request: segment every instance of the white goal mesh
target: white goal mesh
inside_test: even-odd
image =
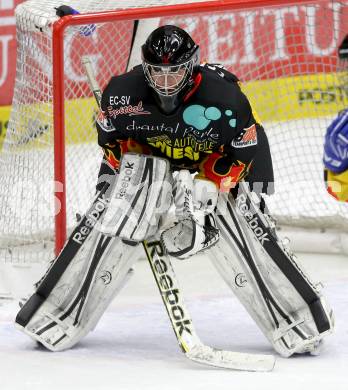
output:
[[[326,193],[323,178],[322,156],[323,138],[326,128],[338,111],[347,105],[347,96],[337,80],[337,47],[348,30],[348,9],[344,2],[330,1],[297,1],[295,5],[268,5],[267,0],[260,2],[260,7],[249,9],[240,7],[240,1],[231,1],[230,10],[200,14],[192,10],[186,15],[161,17],[154,11],[153,18],[141,20],[135,37],[134,48],[143,43],[146,37],[143,28],[150,30],[160,24],[176,24],[186,29],[201,47],[202,60],[213,63],[221,63],[241,79],[246,93],[255,107],[268,134],[274,163],[276,194],[269,199],[271,210],[280,223],[304,227],[348,229],[348,204],[339,203]],[[63,3],[53,0],[30,0],[20,5],[16,11],[18,48],[16,81],[11,118],[0,156],[0,261],[20,264],[52,259],[54,246],[55,189],[61,191],[66,187],[67,227],[71,230],[76,220],[76,213],[83,213],[93,196],[101,155],[97,142],[94,124],[96,109],[81,63],[82,56],[87,55],[91,58],[99,84],[104,87],[112,76],[126,71],[132,48],[134,20],[98,23],[94,32],[86,37],[80,26],[68,27],[64,34],[64,81],[66,165],[66,183],[54,183],[53,83],[52,26],[58,19],[55,8]],[[127,1],[68,0],[67,4],[83,13],[129,8],[185,3],[185,1]],[[131,59],[132,64],[139,62],[140,53],[135,50],[138,55]]]

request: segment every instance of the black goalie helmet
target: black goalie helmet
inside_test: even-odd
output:
[[[199,66],[199,48],[187,32],[178,27],[170,25],[165,25],[154,30],[150,35],[142,47],[142,63],[144,72],[146,79],[150,86],[156,93],[162,102],[174,102],[176,97],[182,95],[181,91],[185,91],[192,82],[193,73],[196,67]]]

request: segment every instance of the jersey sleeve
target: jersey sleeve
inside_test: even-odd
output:
[[[258,150],[258,132],[261,126],[255,118],[254,112],[246,96],[241,91],[241,104],[239,109],[240,117],[240,121],[239,130],[236,135],[217,152],[207,156],[200,165],[199,178],[205,178],[212,181],[216,184],[220,191],[224,192],[228,191],[232,188],[240,181],[246,177],[252,165],[255,156]]]

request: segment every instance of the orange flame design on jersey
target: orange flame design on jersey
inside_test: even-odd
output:
[[[114,169],[118,169],[119,167],[120,162],[115,156],[112,150],[104,148],[104,155],[109,165]]]
[[[215,168],[216,163],[219,159],[224,158],[221,154],[214,152],[206,159],[200,164],[200,172],[199,176],[203,177],[212,181],[217,185],[221,192],[227,192],[246,176],[249,170],[251,163],[247,165],[243,162],[237,159],[231,166],[227,167],[225,172],[218,172]]]
[[[129,139],[125,141],[120,141],[121,151],[122,156],[125,153],[130,152],[140,154],[152,155],[151,149],[147,146],[139,143],[131,139]]]
[[[118,140],[116,144],[107,144],[104,150],[104,155],[109,165],[114,169],[118,169],[120,164],[120,160],[123,154],[130,152],[133,153],[151,155],[152,153],[150,148],[145,145],[140,144],[133,140],[130,139],[126,140]]]

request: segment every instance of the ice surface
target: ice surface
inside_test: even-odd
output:
[[[13,304],[0,307],[0,390],[31,389],[71,390],[80,389],[161,390],[264,389],[326,389],[347,390],[348,344],[348,308],[347,304],[348,288],[348,257],[329,255],[302,255],[300,259],[315,280],[322,280],[325,285],[325,292],[335,312],[336,320],[335,333],[328,338],[321,355],[316,357],[306,356],[285,359],[278,356],[275,370],[270,373],[251,373],[231,371],[202,366],[187,360],[180,351],[147,263],[141,260],[137,265],[135,275],[104,315],[94,332],[90,334],[72,350],[54,353],[42,349],[13,326],[13,317],[18,308]],[[267,341],[225,285],[205,255],[192,260],[173,263],[199,335],[206,344],[221,348],[247,352],[264,353],[273,353]]]

